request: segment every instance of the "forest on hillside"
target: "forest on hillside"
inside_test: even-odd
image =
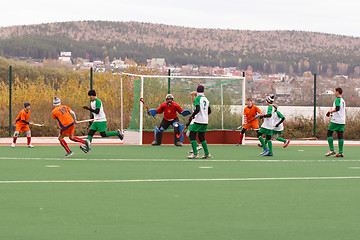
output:
[[[207,66],[236,67],[243,69],[251,68],[256,71],[268,73],[284,72],[298,74],[308,71],[330,75],[335,74],[360,75],[360,38],[319,33],[295,31],[249,31],[213,29],[199,29],[148,23],[128,22],[79,21],[73,22],[57,23],[0,28],[0,56],[9,58],[14,57],[21,57],[37,59],[52,59],[57,58],[60,51],[71,51],[73,58],[84,58],[97,59],[130,58],[139,63],[146,63],[147,58],[165,58],[168,64],[177,65],[183,65],[190,64]]]

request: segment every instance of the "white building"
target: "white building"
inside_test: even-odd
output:
[[[59,60],[63,63],[71,63],[71,52],[67,52],[61,51],[63,52],[60,52]]]

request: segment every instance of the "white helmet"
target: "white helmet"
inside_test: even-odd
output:
[[[171,99],[173,100],[174,98],[175,97],[171,94],[167,94],[166,96],[166,100]]]

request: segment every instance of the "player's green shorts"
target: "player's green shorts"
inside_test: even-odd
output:
[[[273,135],[273,130],[271,130],[264,128],[261,127],[259,131],[259,133],[266,135]]]
[[[281,135],[283,131],[277,131],[273,130],[273,135]]]
[[[199,124],[195,123],[191,125],[190,124],[189,130],[193,132],[206,132],[207,130],[207,124]]]
[[[343,133],[345,126],[345,124],[339,124],[331,122],[330,123],[328,130],[335,132],[335,131],[338,132],[342,131]]]
[[[90,128],[90,130],[94,130],[100,132],[106,132],[107,130],[107,122],[105,121],[101,121],[103,122],[93,122]]]

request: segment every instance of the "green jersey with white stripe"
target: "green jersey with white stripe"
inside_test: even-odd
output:
[[[340,108],[340,110],[333,113],[332,115],[331,122],[338,124],[345,124],[346,117],[345,110],[346,105],[344,99],[340,97],[339,97],[334,101],[333,106],[333,107],[335,110],[338,105]]]
[[[95,119],[99,118],[100,119],[93,121],[96,122],[100,122],[107,121],[106,118],[106,116],[103,109],[103,105],[101,101],[97,98],[93,101],[91,101],[90,105],[92,110],[98,109],[96,108],[100,109],[99,113],[98,114],[94,113],[92,113]]]
[[[200,111],[199,113],[195,115],[194,122],[195,123],[204,124],[208,124],[208,117],[209,101],[202,93],[198,93],[198,96],[195,98],[194,105],[195,106],[199,105],[200,107]]]

